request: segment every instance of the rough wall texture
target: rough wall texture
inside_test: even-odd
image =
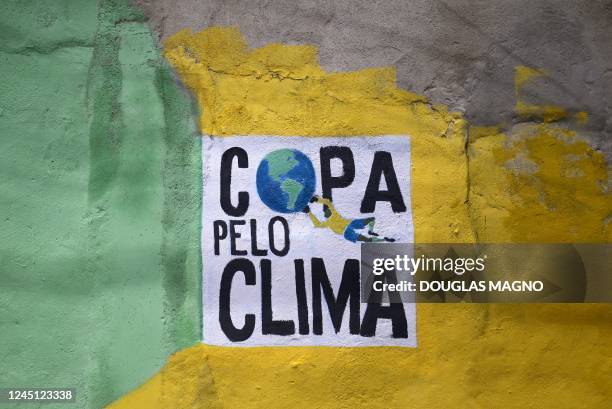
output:
[[[411,134],[413,177],[412,190],[416,242],[607,241],[611,237],[606,222],[610,209],[610,198],[605,191],[606,168],[603,156],[561,123],[552,123],[564,110],[558,107],[525,104],[541,123],[523,124],[507,135],[498,128],[474,127],[459,113],[449,112],[445,106],[430,103],[425,97],[397,88],[394,68],[367,69],[351,72],[328,73],[318,65],[315,46],[271,44],[251,50],[236,28],[210,28],[198,33],[182,30],[164,41],[164,54],[201,105],[200,126],[202,133],[221,136],[237,134],[270,135],[344,135]],[[211,404],[232,407],[405,407],[445,407],[457,402],[486,407],[572,407],[580,403],[592,407],[606,407],[612,391],[605,383],[610,371],[610,347],[600,337],[611,332],[609,306],[481,305],[419,305],[417,312],[419,346],[414,350],[391,348],[272,348],[250,349],[197,346],[179,353],[148,383],[113,406],[119,408],[150,407],[206,407]],[[521,65],[512,73],[518,92],[529,81],[543,73]],[[241,378],[239,388],[235,380],[238,373],[249,373]],[[471,130],[475,139],[467,139]]]
[[[348,0],[334,1],[247,1],[139,0],[159,36],[164,39],[187,27],[197,31],[210,26],[238,26],[250,47],[259,47],[270,43],[311,44],[319,47],[319,60],[323,69],[330,71],[347,71],[371,67],[396,66],[398,87],[427,96],[432,101],[464,113],[467,119],[480,125],[503,125],[507,127],[526,119],[516,117],[513,75],[515,66],[544,67],[551,75],[528,84],[523,95],[529,102],[562,106],[572,112],[587,111],[590,118],[582,134],[592,137],[596,147],[612,153],[612,142],[604,137],[612,132],[612,51],[610,46],[612,5],[609,1],[532,0],[494,1],[453,0],[369,1]]]
[[[145,2],[134,8],[121,1],[4,2],[0,8],[0,71],[6,80],[0,85],[1,209],[0,386],[47,386],[51,377],[57,386],[77,386],[78,407],[102,407],[141,385],[114,405],[118,407],[442,407],[460,404],[477,407],[610,407],[612,309],[608,306],[419,305],[417,314],[419,345],[417,349],[290,348],[228,349],[199,345],[199,133],[224,134],[334,135],[408,133],[414,137],[413,193],[417,241],[611,241],[609,167],[612,86],[611,9],[609,2],[471,2],[263,2],[191,1]],[[199,105],[193,110],[188,92]]]
[[[1,241],[0,256],[0,384],[4,387],[77,387],[77,407],[101,407],[135,387],[158,369],[169,353],[192,344],[199,338],[198,264],[198,221],[190,216],[199,212],[198,192],[199,142],[195,137],[190,98],[175,83],[140,12],[116,1],[89,2],[75,1],[5,1],[0,6],[0,153],[3,173],[0,182]]]

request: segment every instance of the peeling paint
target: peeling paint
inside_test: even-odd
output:
[[[340,73],[325,72],[317,63],[315,47],[274,44],[249,50],[237,29],[216,27],[195,33],[185,29],[165,41],[165,55],[201,104],[200,131],[216,135],[245,134],[308,135],[364,135],[406,133],[413,136],[413,207],[417,242],[506,242],[611,241],[608,222],[612,205],[608,191],[604,156],[573,132],[554,122],[566,116],[565,110],[555,107],[533,108],[518,104],[517,113],[544,122],[519,124],[505,130],[505,126],[470,126],[460,114],[448,112],[444,106],[431,105],[425,97],[397,88],[394,68],[376,68]],[[462,402],[487,407],[548,407],[553,400],[557,407],[605,407],[612,393],[608,383],[610,343],[600,341],[612,335],[609,305],[423,305],[418,305],[419,349],[408,351],[391,348],[362,349],[340,348],[261,348],[250,350],[195,345],[172,356],[165,367],[151,380],[110,407],[116,408],[207,407],[220,404],[230,407],[419,407],[446,407]],[[545,71],[518,67],[517,96],[522,85]]]

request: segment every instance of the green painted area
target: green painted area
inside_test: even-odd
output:
[[[0,239],[0,387],[77,387],[77,407],[101,407],[141,384],[159,369],[169,354],[200,340],[200,308],[199,304],[200,142],[195,130],[193,106],[188,94],[180,88],[160,56],[159,48],[139,12],[120,1],[55,0],[51,1],[4,1],[0,7],[0,143]],[[61,404],[45,404],[46,408],[65,407]]]
[[[267,154],[265,158],[268,163],[268,172],[271,178],[278,181],[280,176],[288,172],[299,163],[295,158],[294,153],[289,149],[280,149]]]
[[[292,179],[286,179],[282,182],[281,187],[282,191],[288,195],[287,208],[290,209],[294,209],[295,205],[300,193],[303,189],[303,185],[299,182]]]

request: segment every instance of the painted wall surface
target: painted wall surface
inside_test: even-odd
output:
[[[200,134],[294,135],[323,136],[410,134],[412,138],[412,208],[417,242],[611,242],[609,187],[612,63],[610,47],[612,10],[607,2],[306,2],[142,2],[140,9],[120,1],[65,1],[4,1],[0,12],[0,138],[3,175],[0,181],[2,240],[0,247],[0,386],[60,386],[77,387],[78,407],[150,408],[247,407],[442,407],[460,404],[477,407],[608,407],[612,397],[612,307],[603,305],[417,305],[417,349],[308,347],[240,349],[200,345],[200,196]]]
[[[236,347],[255,346],[326,346],[347,347],[392,346],[415,347],[417,343],[415,303],[398,303],[384,307],[380,301],[364,305],[360,275],[361,243],[413,242],[414,235],[411,208],[411,182],[410,137],[406,135],[379,135],[340,137],[262,136],[219,136],[203,135],[202,148],[203,171],[202,228],[202,289],[203,328],[202,340],[205,344]],[[336,180],[347,174],[341,187],[327,188],[332,174]],[[324,206],[329,209],[329,217],[325,216]]]
[[[199,307],[197,283],[199,259],[198,232],[199,192],[200,143],[196,137],[190,98],[177,87],[140,12],[117,1],[90,2],[78,1],[4,1],[0,6],[0,151],[2,170],[0,181],[1,242],[0,247],[0,381],[1,387],[77,387],[77,407],[99,408],[139,385],[160,367],[171,352],[193,344],[199,336]],[[44,407],[64,407],[60,403]]]

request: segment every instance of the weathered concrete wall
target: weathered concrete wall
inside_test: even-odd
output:
[[[604,136],[612,133],[612,51],[610,46],[612,6],[608,1],[497,0],[493,1],[456,0],[366,1],[352,0],[330,1],[256,1],[138,0],[151,20],[154,28],[162,40],[185,28],[190,28],[197,31],[210,26],[238,26],[250,47],[259,47],[270,43],[313,44],[319,48],[319,60],[323,69],[330,71],[348,71],[370,67],[393,66],[397,68],[397,82],[399,87],[427,96],[432,102],[446,105],[452,110],[464,113],[467,119],[480,125],[510,125],[525,120],[515,115],[514,67],[521,66],[544,68],[551,74],[528,85],[522,94],[529,102],[562,106],[572,112],[587,111],[590,118],[581,134],[591,136],[596,147],[612,153],[612,142]]]
[[[607,242],[611,241],[609,177],[612,79],[611,8],[608,2],[259,2],[196,1],[141,2],[142,12],[119,1],[66,1],[2,3],[0,69],[5,80],[0,87],[1,156],[5,171],[0,186],[2,228],[0,310],[1,386],[48,386],[50,376],[56,385],[78,387],[78,407],[101,407],[130,392],[115,407],[436,407],[458,405],[492,407],[607,407],[610,400],[612,309],[607,305],[418,305],[418,349],[283,348],[231,349],[200,345],[199,255],[200,161],[198,134],[353,135],[407,133],[413,136],[413,187],[415,232],[417,241],[558,241]]]
[[[499,128],[472,125],[460,114],[396,86],[394,68],[367,69],[351,72],[328,73],[318,64],[316,46],[271,44],[250,50],[237,28],[210,28],[198,33],[183,29],[164,42],[165,55],[200,104],[200,129],[206,135],[348,135],[407,134],[412,136],[413,183],[412,190],[416,242],[484,242],[609,241],[610,196],[606,192],[606,167],[603,155],[581,140],[578,134],[557,122],[566,113],[561,107],[518,104],[516,111],[526,110],[537,123],[525,123],[505,133]],[[115,407],[166,407],[178,402],[179,407],[231,406],[366,407],[446,407],[460,402],[491,407],[547,407],[582,404],[604,408],[612,391],[604,383],[609,371],[610,346],[597,340],[611,331],[609,306],[481,305],[419,305],[417,313],[419,346],[414,351],[393,348],[359,349],[317,348],[250,349],[195,346],[172,357],[166,367],[144,386],[117,403]],[[518,95],[524,85],[543,72],[520,66],[512,72]]]

